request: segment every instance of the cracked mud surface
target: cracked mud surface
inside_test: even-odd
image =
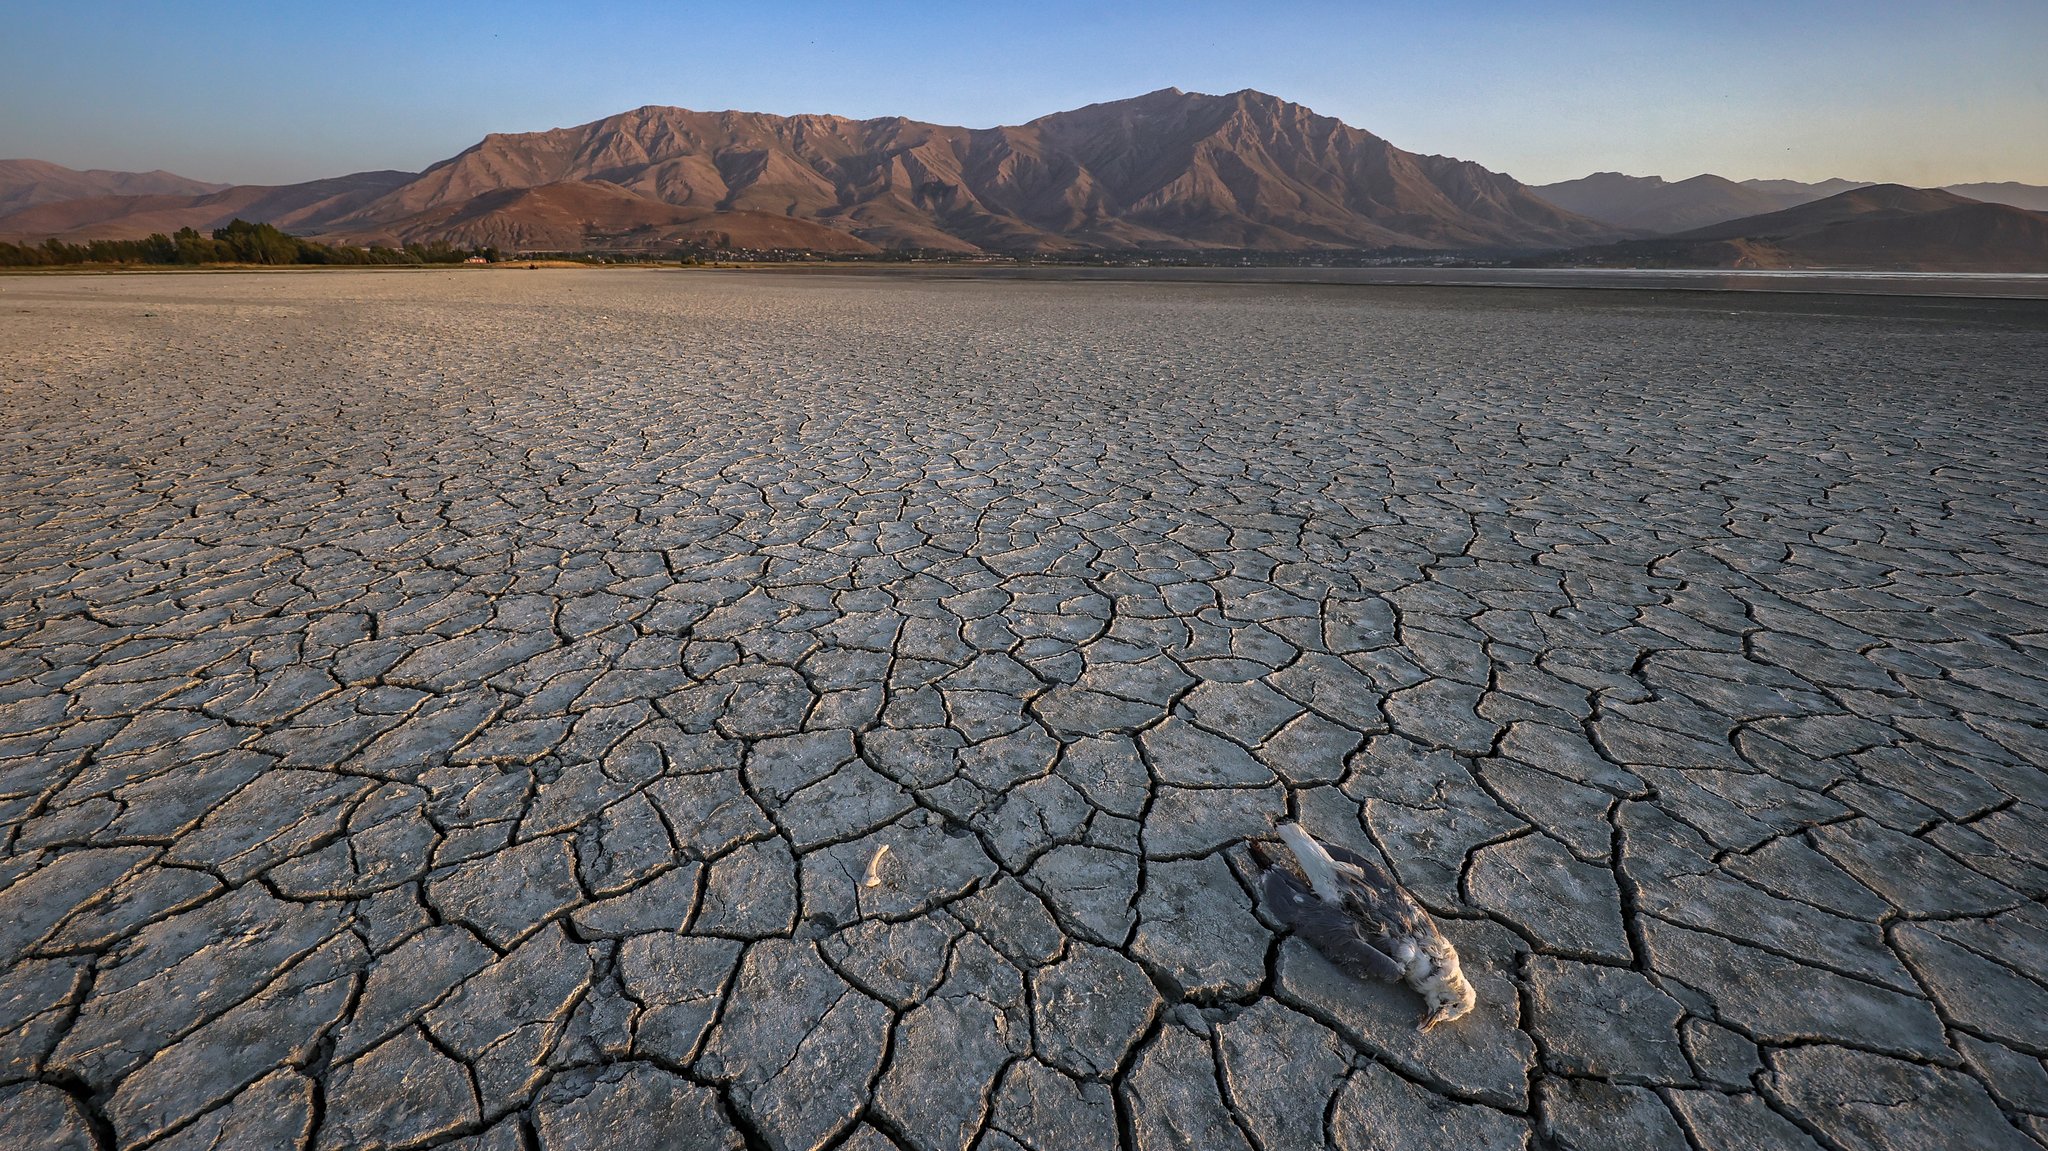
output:
[[[937,282],[622,272],[9,278],[0,291],[0,1145],[96,1148],[1204,1148],[1566,1147],[2027,1148],[2048,1137],[2048,534],[2047,320],[2039,307],[1605,294]],[[1241,838],[1283,814],[1392,866],[1461,948],[1482,1000],[1467,1020],[1420,1036],[1411,992],[1347,981],[1259,910]]]

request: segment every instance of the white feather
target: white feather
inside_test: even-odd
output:
[[[1327,903],[1340,903],[1340,897],[1336,879],[1344,865],[1335,860],[1316,840],[1296,823],[1281,823],[1276,828],[1276,832],[1286,844],[1316,894]]]

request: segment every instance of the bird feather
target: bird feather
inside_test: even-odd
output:
[[[1265,901],[1279,918],[1332,963],[1357,978],[1399,983],[1405,973],[1405,967],[1361,935],[1358,921],[1317,897],[1311,889],[1284,870],[1267,871],[1262,883]]]
[[[1361,915],[1383,925],[1388,934],[1412,934],[1426,929],[1435,934],[1434,924],[1400,885],[1378,864],[1340,846],[1330,844],[1326,849],[1331,857],[1349,872],[1342,887],[1342,901]]]

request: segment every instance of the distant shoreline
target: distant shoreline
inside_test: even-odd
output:
[[[1943,297],[2048,301],[2048,273],[1943,273],[1824,270],[1727,271],[1678,269],[1378,268],[1231,267],[1227,266],[1120,267],[1032,264],[819,264],[745,264],[714,268],[665,268],[674,271],[848,276],[917,276],[930,279],[1181,283],[1259,285],[1576,289]]]
[[[76,265],[0,269],[0,277],[107,275],[333,274],[337,273],[412,274],[431,272],[472,274],[540,269],[711,275],[743,274],[979,281],[1203,284],[1248,286],[1409,287],[1650,291],[1709,293],[1925,297],[2014,301],[2048,301],[2048,273],[1953,273],[1814,270],[1727,271],[1682,269],[1376,268],[1235,267],[1225,266],[1092,266],[1033,263],[919,263],[745,262],[699,265],[637,263],[611,265],[549,260],[507,260],[488,265]]]

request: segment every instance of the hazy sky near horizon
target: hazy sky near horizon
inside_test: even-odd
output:
[[[982,128],[1170,86],[1214,93],[1254,87],[1340,118],[1413,151],[1454,155],[1538,184],[1609,170],[1677,179],[1708,171],[1734,178],[1857,179],[1929,185],[1994,179],[2048,184],[2048,0],[1704,0],[1665,2],[1187,3],[771,3],[305,2],[0,0],[8,63],[0,72],[0,157],[32,157],[79,168],[153,169],[226,182],[281,183],[374,168],[416,169],[465,149],[485,134],[575,125],[644,104],[913,118]]]

